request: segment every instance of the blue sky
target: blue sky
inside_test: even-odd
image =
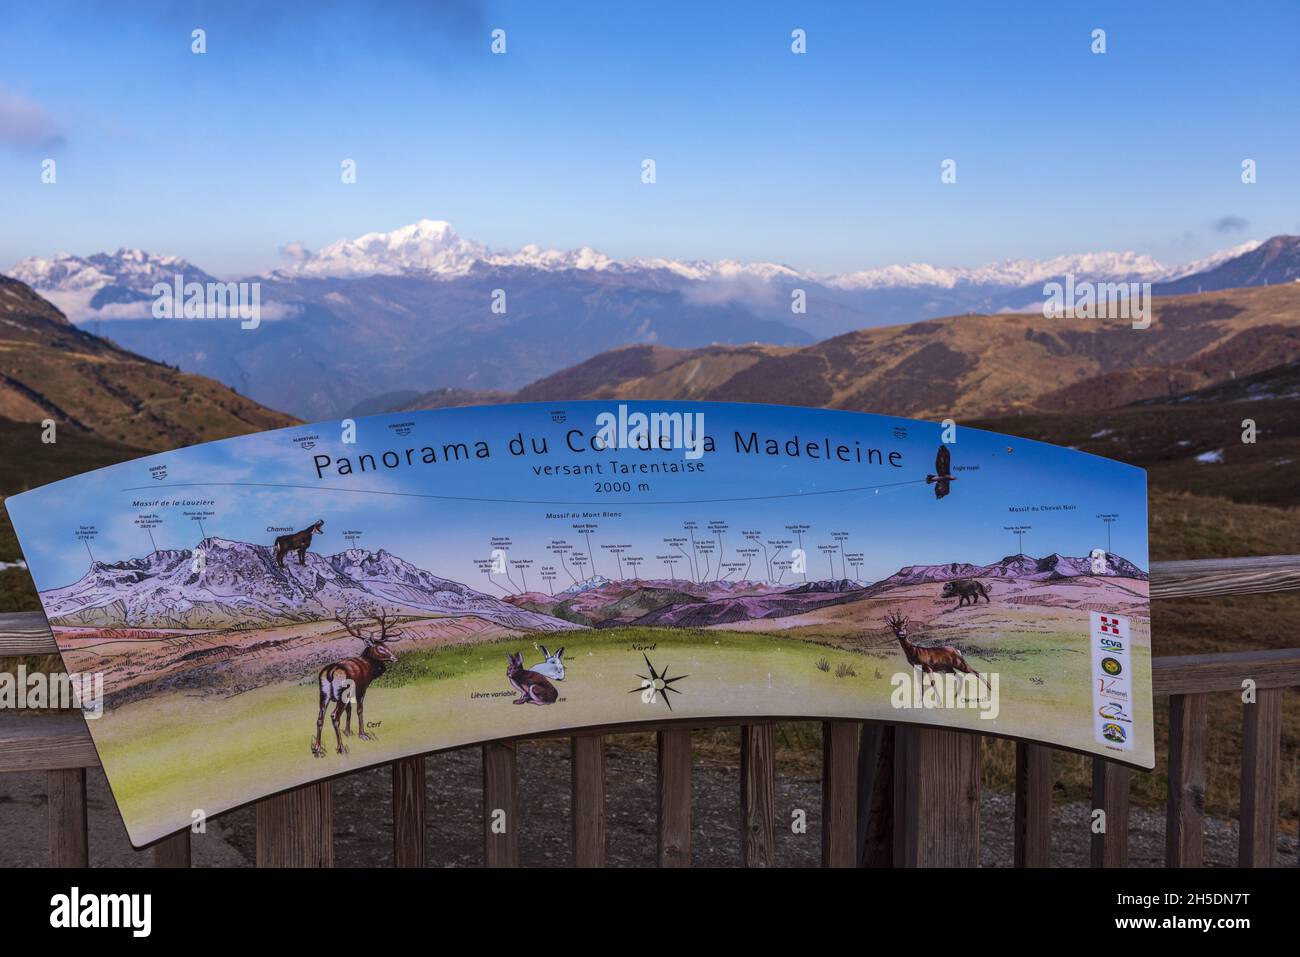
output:
[[[495,248],[593,246],[609,254],[777,261],[828,272],[910,261],[969,266],[998,258],[1133,248],[1174,263],[1252,238],[1300,230],[1300,130],[1293,100],[1300,83],[1300,3],[1122,3],[894,4],[454,3],[156,4],[124,14],[115,5],[53,3],[7,9],[0,52],[0,267],[25,256],[134,246],[183,256],[216,273],[235,273],[276,265],[278,247],[297,240],[315,249],[336,239],[434,217]],[[358,184],[342,186],[338,166],[345,157],[358,162]],[[1258,162],[1258,183],[1245,187],[1238,176],[1244,157]],[[39,183],[40,160],[58,160],[58,184]],[[507,55],[489,53],[490,31],[507,30]],[[807,30],[808,54],[790,53],[790,30]],[[956,158],[959,182],[942,186],[938,166]],[[207,54],[189,52],[193,28],[207,30]],[[640,183],[640,162],[656,160],[658,183]],[[1090,53],[1090,32],[1107,30],[1106,54]]]
[[[622,546],[645,559],[637,578],[686,577],[685,560],[671,570],[659,559],[676,548],[663,539],[689,536],[682,522],[695,522],[697,541],[709,539],[711,522],[725,522],[720,554],[735,562],[749,532],[778,556],[774,541],[797,539],[785,526],[802,522],[809,579],[846,576],[875,581],[911,564],[990,563],[1017,552],[1017,539],[1007,526],[1030,526],[1023,539],[1026,554],[1085,556],[1108,541],[1099,514],[1115,514],[1110,550],[1147,568],[1146,476],[1142,469],[1068,449],[961,427],[951,448],[956,483],[943,501],[924,482],[940,439],[941,425],[858,413],[706,403],[704,431],[718,442],[699,473],[632,475],[634,493],[595,491],[595,482],[625,480],[609,472],[609,460],[682,463],[682,452],[568,452],[563,448],[570,429],[592,436],[598,412],[618,412],[611,403],[565,403],[566,422],[552,421],[554,406],[537,404],[396,414],[359,419],[355,445],[343,445],[335,422],[262,433],[141,458],[10,497],[6,502],[39,590],[69,585],[84,576],[90,560],[77,531],[93,528],[92,554],[106,563],[142,557],[153,549],[193,548],[206,535],[270,545],[280,527],[302,528],[324,518],[325,532],[312,549],[328,556],[350,547],[345,531],[361,532],[356,545],[375,551],[382,548],[434,573],[492,594],[518,590],[503,578],[495,585],[481,570],[498,539],[511,559],[533,560],[528,586],[541,591],[540,567],[557,561],[547,546],[559,539],[587,554],[587,536],[572,526],[594,523],[590,538],[596,573],[616,578],[616,560],[604,545]],[[360,473],[359,455],[405,449],[487,441],[490,458],[420,464]],[[900,465],[813,460],[805,445],[822,442],[881,449],[883,463],[897,450]],[[804,450],[799,457],[736,452],[734,432],[786,441],[797,436]],[[602,475],[538,476],[532,466],[602,463]],[[512,455],[507,442],[516,435],[547,438],[547,454]],[[313,468],[316,455],[352,458],[353,475]],[[822,545],[865,556],[858,573],[827,557]],[[633,412],[691,410],[692,403],[627,403]],[[151,539],[135,522],[140,514],[162,518]],[[208,499],[202,534],[189,513]],[[557,568],[556,591],[572,583],[568,573]],[[412,427],[405,438],[389,428],[404,423]],[[305,451],[297,441],[310,434],[316,445]],[[150,469],[165,465],[166,477],[156,481]],[[894,426],[907,428],[906,438],[893,437]]]

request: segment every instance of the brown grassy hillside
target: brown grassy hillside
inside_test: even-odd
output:
[[[1135,331],[1128,322],[1079,319],[1046,319],[1040,314],[966,315],[852,332],[808,347],[716,346],[688,351],[635,345],[607,352],[527,386],[514,397],[518,402],[592,398],[691,399],[768,403],[837,408],[920,417],[987,416],[1020,412],[1111,408],[1143,399],[1170,397],[1300,358],[1300,284],[1157,298],[1151,328]]]
[[[1147,468],[1152,488],[1232,499],[1237,502],[1286,507],[1300,505],[1300,363],[1294,363],[1251,377],[1188,394],[1174,401],[1142,403],[1113,409],[1047,413],[961,421],[972,426],[1071,447]],[[1254,425],[1254,442],[1246,442],[1248,421]],[[1300,552],[1299,537],[1286,551]]]
[[[606,399],[654,398],[697,399],[709,398],[712,392],[760,361],[789,355],[797,349],[756,344],[743,346],[717,345],[689,350],[647,345],[635,345],[609,351],[523,388],[510,400],[523,402],[581,398]]]
[[[263,407],[210,379],[184,373],[128,352],[108,341],[75,328],[57,309],[22,283],[0,276],[0,418],[31,424],[34,431],[42,420],[55,419],[62,436],[93,435],[110,442],[148,450],[160,450],[293,424],[296,419]]]

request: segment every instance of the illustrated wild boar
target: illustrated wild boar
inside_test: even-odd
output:
[[[986,586],[980,581],[973,579],[956,579],[945,582],[941,593],[944,598],[959,597],[958,607],[970,604],[977,604],[981,595],[987,603],[991,603]]]

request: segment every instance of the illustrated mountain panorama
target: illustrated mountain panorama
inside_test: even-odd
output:
[[[348,549],[328,557],[308,550],[302,563],[294,556],[279,564],[273,547],[208,537],[194,549],[158,550],[138,559],[93,563],[84,577],[72,584],[41,593],[51,623],[64,628],[205,630],[247,628],[326,620],[347,609],[370,608],[418,618],[471,617],[524,633],[622,626],[700,627],[798,616],[825,607],[885,596],[896,590],[974,580],[992,587],[995,582],[1049,584],[1070,581],[1146,581],[1146,574],[1121,556],[1109,555],[1103,568],[1094,568],[1091,558],[1013,555],[984,566],[965,563],[905,567],[876,583],[844,578],[787,583],[756,581],[694,581],[687,579],[586,579],[554,594],[526,591],[495,597],[427,571],[384,550]]]
[[[327,557],[308,551],[302,564],[292,557],[281,566],[272,547],[208,537],[195,549],[159,550],[143,558],[113,563],[95,562],[79,582],[41,594],[49,618],[59,624],[98,627],[209,629],[321,620],[352,606],[381,607],[400,614],[438,616],[473,616],[510,628],[546,631],[571,629],[572,624],[510,605],[498,599],[434,575],[382,550],[375,552],[354,548]]]
[[[1133,253],[1096,253],[957,269],[908,264],[834,275],[777,265],[652,259],[614,260],[588,248],[565,252],[531,247],[504,254],[457,235],[448,223],[422,220],[405,228],[341,241],[314,253],[299,249],[286,267],[242,280],[260,282],[263,323],[254,331],[224,319],[151,319],[155,283],[218,281],[185,259],[137,251],[25,259],[8,271],[75,321],[57,334],[74,342],[77,329],[111,339],[110,348],[217,380],[242,397],[306,420],[409,408],[534,398],[575,398],[656,391],[653,397],[782,402],[923,416],[960,407],[966,415],[994,414],[1029,407],[1065,407],[1099,386],[1136,399],[1213,384],[1227,375],[1260,372],[1259,361],[1298,358],[1295,279],[1300,278],[1300,238],[1283,236],[1230,248],[1176,268]],[[1153,282],[1157,322],[1139,337],[1127,325],[1042,317],[1043,285],[1070,275],[1080,282]],[[18,384],[0,382],[0,416],[22,420],[53,405],[77,420],[76,398],[54,396],[19,370]],[[124,420],[175,413],[146,395]],[[12,283],[0,309],[16,310],[22,287]],[[806,300],[803,311],[790,308],[796,292]],[[138,422],[121,432],[138,443]]]

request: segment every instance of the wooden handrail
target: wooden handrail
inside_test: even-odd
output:
[[[44,613],[39,612],[0,613],[0,657],[15,656],[35,656],[59,653]]]
[[[1157,657],[1152,659],[1153,694],[1157,696],[1237,690],[1242,690],[1244,680],[1252,680],[1257,688],[1280,688],[1300,685],[1300,647],[1276,650],[1235,652]]]
[[[1252,594],[1300,589],[1300,555],[1152,562],[1150,595],[1153,600],[1161,599]]]
[[[37,715],[0,715],[0,772],[71,769],[97,767],[99,759],[89,734],[85,718],[75,710]]]

